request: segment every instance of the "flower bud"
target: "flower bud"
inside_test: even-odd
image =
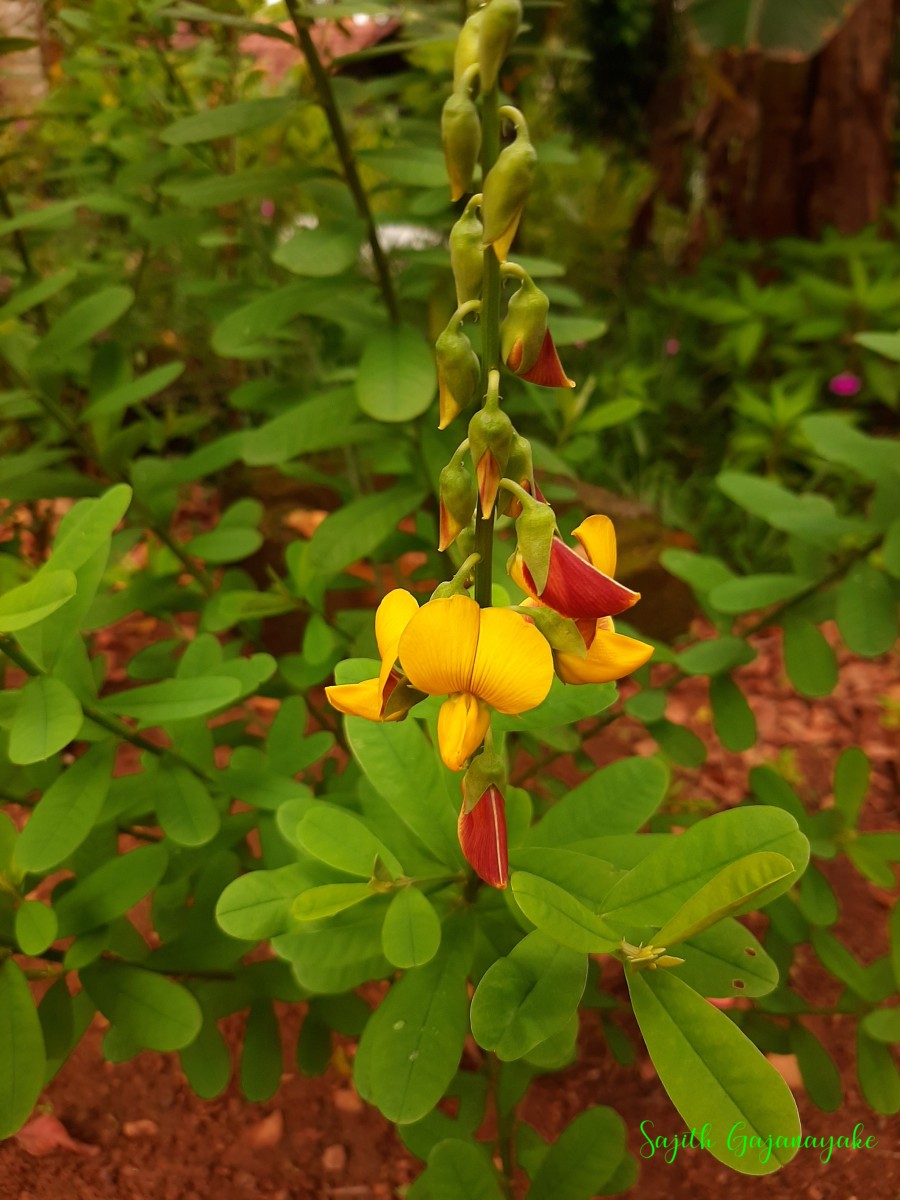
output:
[[[500,68],[518,31],[522,14],[521,0],[491,0],[484,11],[479,31],[478,58],[482,92],[486,92],[495,85]]]
[[[480,194],[470,200],[461,216],[451,229],[449,240],[451,267],[455,281],[458,306],[481,295],[484,263],[482,241],[484,230],[476,211],[481,201]]]
[[[520,377],[539,386],[554,388],[572,388],[576,386],[575,381],[568,378],[559,359],[551,334],[548,329],[544,335],[542,345],[537,359],[530,369],[518,372]]]
[[[515,431],[510,418],[500,409],[496,399],[492,405],[490,398],[483,408],[472,417],[468,431],[470,451],[475,468],[482,514],[487,519],[492,512],[499,488],[499,483],[505,471]]]
[[[458,86],[465,72],[479,61],[479,43],[480,31],[487,10],[483,5],[470,15],[460,30],[454,53],[454,91]]]
[[[556,532],[556,518],[550,505],[533,500],[527,504],[523,504],[523,510],[516,522],[517,544],[517,552],[529,570],[538,596],[544,591],[549,573],[552,542]]]
[[[516,431],[514,436],[506,469],[506,476],[530,494],[534,495],[532,450],[530,442]],[[516,519],[522,511],[522,503],[512,492],[504,491],[498,500],[498,512],[502,515],[509,515]]]
[[[447,100],[443,108],[441,118],[441,137],[453,202],[459,199],[469,190],[481,148],[482,130],[478,112],[465,87],[459,91],[454,91]]]
[[[435,350],[439,382],[439,401],[440,409],[439,428],[444,429],[475,397],[481,374],[480,362],[468,339],[455,319],[451,321],[435,342]]]
[[[508,851],[504,796],[496,786],[491,786],[481,795],[473,808],[468,811],[464,800],[458,820],[458,835],[461,848],[467,861],[482,880],[495,888],[505,889],[508,882]]]
[[[509,300],[506,316],[500,328],[500,344],[502,360],[508,368],[517,374],[524,374],[534,366],[539,357],[547,330],[547,317],[549,309],[549,301],[545,293],[538,288],[529,277],[524,277],[519,288]]]
[[[439,492],[440,500],[440,536],[439,551],[443,552],[454,542],[472,518],[478,498],[477,485],[473,476],[467,468],[462,456],[455,456],[441,471]]]
[[[484,225],[483,247],[492,245],[499,261],[504,262],[516,233],[535,173],[537,156],[531,143],[523,120],[517,127],[516,141],[501,151],[483,184],[482,216]]]

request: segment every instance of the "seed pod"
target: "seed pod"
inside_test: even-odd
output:
[[[450,258],[456,289],[458,306],[481,295],[484,263],[482,241],[484,230],[477,213],[481,200],[481,195],[472,197],[458,220],[452,228],[449,236]]]
[[[549,309],[549,300],[527,275],[518,289],[510,299],[500,333],[501,356],[506,366],[517,374],[523,374],[534,366],[540,354],[547,329],[547,317]]]
[[[439,428],[444,429],[474,398],[480,381],[481,369],[479,360],[466,336],[460,329],[457,321],[453,319],[437,339],[435,349],[438,370],[440,411]]]
[[[472,519],[478,499],[477,485],[473,476],[467,468],[462,456],[454,456],[441,472],[439,492],[440,500],[440,536],[439,551],[443,552],[454,542]]]
[[[467,69],[479,63],[479,43],[480,31],[486,12],[486,7],[482,6],[470,15],[460,30],[454,53],[454,89],[456,89]]]
[[[482,92],[486,92],[495,85],[500,68],[518,31],[522,14],[521,0],[490,0],[480,24],[478,58]]]
[[[480,154],[482,134],[481,124],[477,110],[465,88],[461,91],[454,91],[447,100],[442,110],[441,121],[442,144],[451,188],[451,199],[455,201],[461,198],[470,188],[473,174]]]
[[[537,156],[525,130],[521,126],[517,131],[516,140],[502,151],[483,184],[482,214],[484,224],[483,247],[492,245],[499,261],[505,261],[516,232],[535,174]]]

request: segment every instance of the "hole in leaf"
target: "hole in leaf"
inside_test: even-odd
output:
[[[745,982],[739,979],[732,980],[732,986],[737,990],[742,990],[746,987]]]
[[[747,956],[752,958],[756,956],[757,953],[755,949],[751,947],[746,947],[744,952]]]

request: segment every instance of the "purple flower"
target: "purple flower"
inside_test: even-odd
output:
[[[828,384],[829,391],[836,396],[849,397],[856,395],[862,389],[862,380],[852,372],[843,372],[831,378]]]
[[[264,199],[260,205],[260,214],[266,219],[271,219],[275,212],[275,204],[273,200],[269,199]]]
[[[680,341],[676,338],[673,337],[666,340],[664,348],[666,356],[674,356],[678,354],[681,348]]]

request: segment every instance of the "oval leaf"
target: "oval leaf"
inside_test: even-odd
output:
[[[396,423],[409,421],[425,412],[431,403],[438,385],[433,353],[417,331],[407,326],[399,326],[377,334],[367,342],[360,361],[356,381],[357,400],[363,412],[380,421]]]

